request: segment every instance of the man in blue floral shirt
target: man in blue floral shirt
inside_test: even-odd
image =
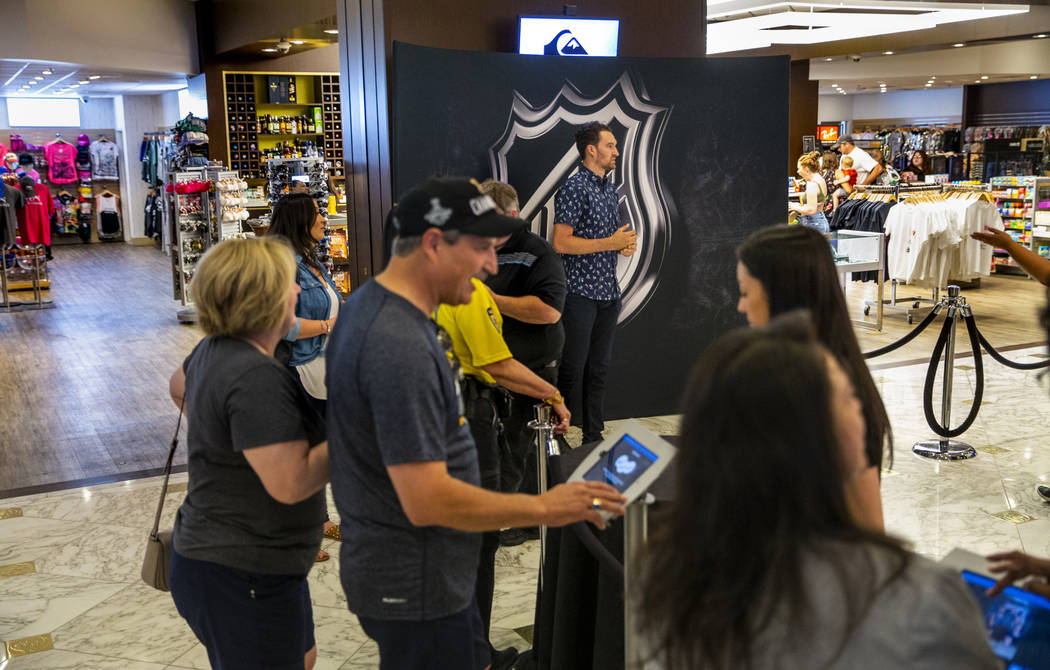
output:
[[[576,134],[576,145],[582,161],[579,170],[567,179],[555,198],[555,220],[553,246],[564,261],[568,289],[563,316],[565,344],[558,377],[559,390],[568,402],[577,386],[581,386],[583,443],[602,440],[604,390],[620,308],[620,291],[616,275],[617,255],[631,256],[636,250],[636,234],[628,225],[620,226],[617,188],[610,174],[616,167],[617,141],[608,125],[595,122],[582,127]]]

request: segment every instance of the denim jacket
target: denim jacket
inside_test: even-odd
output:
[[[303,365],[313,360],[323,352],[326,342],[326,335],[319,335],[311,338],[297,339],[302,325],[299,319],[322,320],[327,319],[331,309],[330,298],[322,283],[306,264],[301,255],[296,254],[297,270],[297,282],[301,289],[294,312],[298,318],[283,339],[290,341],[292,350],[289,365],[293,367]],[[329,273],[322,268],[324,279],[338,297],[338,291]]]

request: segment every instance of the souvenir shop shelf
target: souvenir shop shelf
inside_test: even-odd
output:
[[[327,159],[332,164],[331,175],[334,179],[343,179],[342,123],[339,98],[339,75],[327,73],[280,73],[224,72],[224,83],[229,165],[245,179],[266,179],[266,161],[272,158],[298,158],[315,156]]]
[[[166,188],[170,188],[172,206],[171,219],[174,223],[174,236],[171,255],[172,263],[174,299],[178,300],[184,305],[190,304],[188,289],[198,262],[210,245],[218,240],[220,232],[213,229],[211,214],[212,199],[210,193],[211,183],[202,169],[170,173]]]
[[[1050,178],[1028,176],[992,177],[991,182],[994,196],[1006,230],[1015,241],[1045,257],[1050,257]],[[1014,262],[1007,252],[997,248],[993,253],[993,267],[998,272],[1024,274],[1023,269]]]

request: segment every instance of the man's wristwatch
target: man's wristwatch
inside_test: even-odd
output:
[[[558,405],[564,403],[564,399],[560,393],[560,392],[556,390],[553,396],[543,399],[543,403],[552,406]]]

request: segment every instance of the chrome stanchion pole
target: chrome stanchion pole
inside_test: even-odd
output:
[[[548,456],[560,456],[560,450],[553,436],[553,425],[551,421],[552,407],[544,403],[534,405],[535,419],[529,422],[528,427],[535,431],[536,437],[536,449],[538,493],[543,495],[549,488],[548,474]],[[543,589],[543,567],[546,555],[546,526],[540,524],[540,551],[539,588]]]
[[[10,312],[11,308],[8,285],[7,274],[7,257],[8,249],[0,244],[0,294],[2,294],[4,310]]]
[[[641,670],[644,662],[643,652],[638,637],[638,629],[635,612],[631,600],[633,586],[632,575],[647,538],[647,519],[648,505],[656,499],[648,492],[626,507],[624,519],[624,644],[625,670]]]
[[[947,318],[952,320],[944,356],[944,368],[942,386],[941,424],[946,429],[950,426],[951,402],[953,383],[955,346],[958,323],[964,311],[969,313],[970,309],[965,300],[960,295],[960,287],[950,284],[947,296],[940,301],[948,306]],[[913,446],[913,452],[922,457],[944,460],[960,460],[975,457],[977,452],[970,444],[943,438],[938,440],[920,441]]]

